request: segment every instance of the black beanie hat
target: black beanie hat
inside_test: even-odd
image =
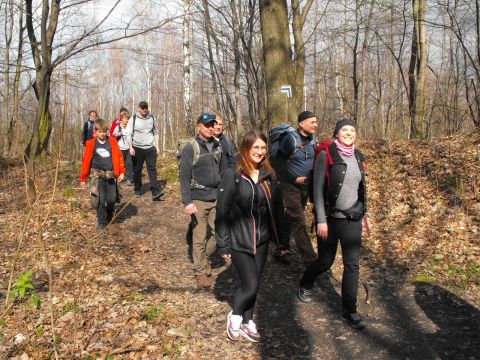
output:
[[[298,119],[297,119],[299,123],[305,120],[316,116],[313,112],[309,111],[303,111],[298,115]]]
[[[333,135],[333,137],[336,137],[337,134],[342,127],[349,125],[355,127],[356,127],[356,122],[352,119],[347,119],[345,118],[338,121],[337,121]]]

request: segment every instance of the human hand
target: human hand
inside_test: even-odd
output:
[[[185,209],[185,213],[189,215],[193,215],[193,214],[197,213],[197,209],[195,205],[196,204],[190,203],[192,204],[186,205],[184,211]]]
[[[84,181],[80,183],[81,188],[82,188],[84,191],[85,187],[86,182]]]
[[[365,230],[367,234],[368,237],[371,233],[371,231],[369,225],[368,216],[365,214],[362,221],[363,223],[363,227]]]
[[[125,179],[125,173],[124,175],[123,173],[119,175],[118,180],[119,182],[123,181],[124,177]]]
[[[295,181],[296,184],[306,184],[307,182],[307,177],[297,177]]]
[[[325,240],[327,239],[328,235],[328,226],[325,222],[324,224],[317,224],[317,235],[320,239]]]
[[[133,147],[130,147],[129,151],[131,156],[135,156],[135,151]]]
[[[222,257],[223,258],[226,260],[230,259],[231,258],[231,254],[223,254]]]

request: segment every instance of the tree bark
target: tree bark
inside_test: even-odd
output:
[[[424,130],[426,111],[426,79],[427,57],[426,28],[425,16],[426,14],[426,0],[413,0],[413,15],[414,25],[412,37],[412,50],[409,69],[409,79],[410,87],[409,96],[411,125],[410,127],[411,137],[418,138],[423,138],[425,135]]]
[[[240,137],[243,132],[242,119],[241,96],[240,87],[240,75],[241,67],[240,56],[239,35],[241,31],[240,18],[241,20],[241,0],[239,3],[239,8],[237,13],[237,5],[235,0],[231,0],[230,2],[232,14],[233,42],[232,44],[234,53],[234,61],[235,65],[234,78],[235,102],[236,109],[235,113],[236,137],[237,141],[240,141]]]
[[[184,7],[183,30],[183,46],[184,64],[183,68],[184,86],[184,117],[187,130],[192,136],[195,132],[193,124],[191,106],[191,101],[190,97],[191,93],[191,80],[190,73],[191,75],[190,52],[190,35],[189,31],[190,27],[190,10],[191,0],[184,0]]]
[[[283,122],[293,122],[296,116],[296,108],[295,99],[297,95],[296,92],[295,79],[293,75],[292,53],[289,32],[288,13],[286,0],[273,1],[271,0],[262,0],[260,3],[260,10],[261,28],[263,45],[264,67],[267,104],[267,124],[266,128],[270,128],[275,124]],[[286,94],[280,93],[280,89],[282,85],[290,85],[292,88],[292,97],[288,98]]]

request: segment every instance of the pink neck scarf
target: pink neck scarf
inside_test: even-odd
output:
[[[346,157],[350,157],[354,155],[355,147],[354,143],[350,146],[346,146],[336,139],[334,141],[335,145],[336,144],[338,152],[342,155]]]

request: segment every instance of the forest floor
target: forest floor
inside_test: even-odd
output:
[[[480,240],[480,135],[467,138],[454,137],[424,141],[380,142],[365,141],[361,144],[368,158],[369,211],[373,233],[364,239],[360,276],[359,311],[366,318],[367,328],[362,331],[352,329],[339,319],[342,268],[340,249],[331,274],[320,276],[314,289],[314,302],[308,304],[299,302],[295,294],[304,267],[294,249],[292,265],[283,265],[268,257],[255,313],[255,320],[264,340],[258,344],[228,341],[225,332],[226,318],[238,281],[232,265],[216,258],[211,291],[200,291],[196,288],[188,255],[187,234],[189,219],[183,212],[174,160],[161,161],[158,176],[166,181],[166,196],[164,202],[152,202],[147,186],[141,198],[135,198],[130,187],[124,186],[119,215],[102,235],[98,236],[94,211],[90,209],[87,192],[80,190],[78,182],[79,164],[61,164],[54,199],[50,205],[55,165],[44,160],[39,170],[38,187],[42,194],[33,207],[29,209],[24,196],[22,167],[3,169],[0,188],[0,359],[51,359],[56,351],[61,359],[205,358],[215,359],[480,359]],[[10,276],[17,292],[15,301],[4,311]]]

